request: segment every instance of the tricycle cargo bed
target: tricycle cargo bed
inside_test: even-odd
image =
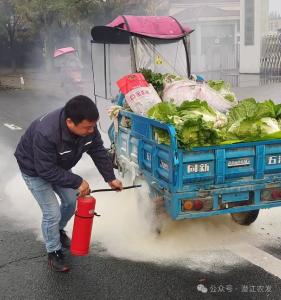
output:
[[[137,174],[141,174],[149,184],[151,194],[163,197],[166,210],[173,219],[200,218],[214,215],[231,213],[236,222],[247,226],[256,219],[259,209],[281,206],[281,140],[275,140],[196,148],[188,150],[178,148],[175,127],[133,113],[122,111],[119,116],[118,132],[115,138],[117,158],[122,170],[130,169]],[[154,128],[167,130],[170,137],[170,145],[158,144],[154,138]],[[129,118],[129,128],[120,125],[123,117]]]
[[[131,128],[126,128],[119,125],[118,144],[117,151],[125,158],[138,164],[143,173],[149,177],[162,187],[171,192],[176,192],[193,191],[199,189],[213,189],[265,183],[271,183],[275,181],[281,180],[281,140],[273,140],[207,147],[195,148],[190,151],[178,148],[177,145],[174,127],[154,120],[131,113],[123,112],[120,114],[125,116],[131,120]],[[161,128],[167,130],[170,136],[171,144],[167,145],[159,144],[154,140],[153,128]]]

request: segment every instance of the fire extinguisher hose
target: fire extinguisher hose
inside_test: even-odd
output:
[[[98,189],[96,190],[91,190],[90,193],[103,192],[108,192],[117,191],[120,189]],[[124,187],[123,188],[122,190],[132,189],[134,188],[138,188],[142,186],[143,185],[133,185]],[[76,196],[79,196],[79,193],[77,193]]]
[[[102,192],[117,191],[119,190],[117,189],[98,189],[96,190],[91,190],[90,193]],[[133,186],[129,186],[123,187],[123,190],[137,188],[143,186],[141,185],[131,185]]]
[[[100,215],[94,211],[92,213],[94,214],[90,216],[84,216],[78,215],[77,210],[75,213],[75,217],[76,216],[83,219],[91,219],[95,216],[98,216],[99,218]],[[116,191],[119,189],[96,189],[98,190],[94,190],[90,191],[90,193],[103,192]],[[124,190],[129,189],[141,187],[141,185],[131,185],[133,186],[129,186],[123,187]],[[77,196],[79,195],[78,193]]]

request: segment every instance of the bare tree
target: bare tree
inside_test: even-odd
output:
[[[15,49],[15,44],[17,37],[18,32],[22,25],[22,21],[21,17],[17,14],[14,3],[12,0],[0,0],[0,16],[2,27],[4,27],[7,35],[10,52],[10,60],[12,69],[14,72],[16,68]]]

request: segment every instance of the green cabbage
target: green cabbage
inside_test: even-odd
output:
[[[194,147],[203,146],[215,145],[220,143],[220,137],[218,131],[214,129],[211,122],[205,122],[201,116],[196,117],[198,118],[190,118],[186,119],[184,123],[178,131],[177,136],[179,143],[181,147],[190,149]]]
[[[221,113],[216,111],[210,107],[206,101],[204,101],[197,99],[198,100],[190,101],[186,101],[181,104],[178,108],[179,116],[181,116],[183,120],[191,118],[195,118],[201,116],[204,121],[207,122],[213,122],[213,127],[218,128],[222,127],[227,124],[227,119],[225,115]]]
[[[230,110],[228,114],[228,122],[230,125],[238,121],[246,120],[249,119],[258,120],[265,117],[274,118],[276,118],[276,106],[273,102],[272,100],[267,100],[263,102],[258,102],[253,98],[249,98],[242,101],[231,109]]]
[[[173,104],[166,102],[155,105],[148,112],[148,117],[171,124],[175,127],[178,141],[181,147],[190,149],[190,148],[198,146],[204,146],[218,144],[221,140],[219,133],[215,127],[217,125],[221,126],[226,123],[226,116],[216,112],[208,106],[207,102],[199,100],[183,102],[181,106],[177,107]],[[155,137],[159,143],[169,144],[169,136],[166,130],[159,129],[155,129]]]
[[[177,138],[180,147],[190,149],[194,147],[224,144],[229,144],[241,142],[273,139],[277,139],[281,138],[281,104],[275,105],[272,100],[267,100],[263,102],[257,102],[253,97],[242,101],[228,112],[227,116],[212,109],[206,101],[197,100],[193,101],[185,101],[178,107],[171,103],[165,102],[153,106],[148,112],[149,117],[175,126]],[[155,135],[158,142],[166,144],[170,143],[168,132],[165,130],[155,129]]]
[[[178,115],[177,109],[176,105],[173,104],[168,102],[163,102],[153,106],[153,107],[149,109],[147,113],[148,117],[162,121],[168,123],[173,123],[171,120],[173,117]]]

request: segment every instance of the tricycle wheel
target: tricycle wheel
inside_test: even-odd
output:
[[[241,225],[249,225],[254,222],[257,218],[259,213],[259,210],[255,210],[251,211],[236,213],[231,213],[232,219],[237,223]]]

